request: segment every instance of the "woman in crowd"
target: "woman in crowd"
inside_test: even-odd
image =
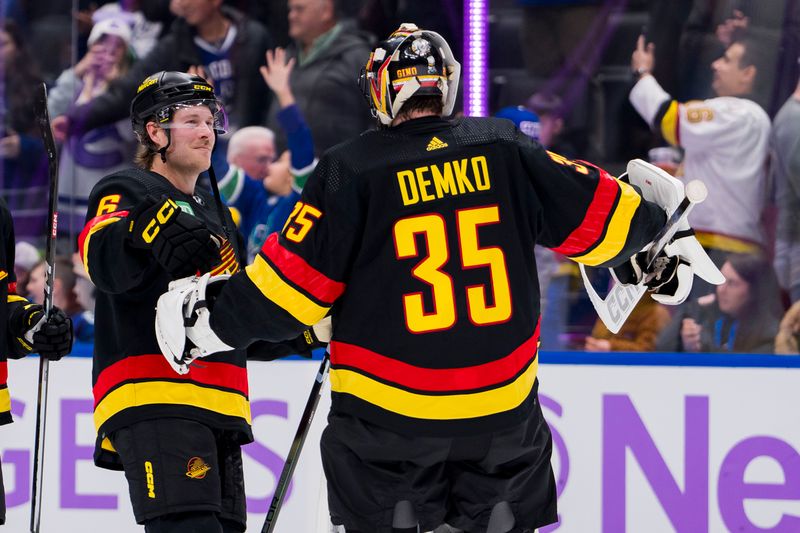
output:
[[[724,284],[717,286],[714,294],[704,296],[689,304],[684,312],[675,315],[671,323],[663,332],[657,344],[657,349],[668,351],[691,352],[726,352],[773,353],[774,341],[782,313],[777,280],[770,263],[762,257],[748,254],[730,254],[721,269],[726,279]]]

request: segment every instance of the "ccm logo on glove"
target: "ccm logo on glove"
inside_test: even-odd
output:
[[[142,232],[142,238],[145,243],[151,244],[161,229],[160,225],[167,223],[174,215],[177,209],[179,209],[176,203],[171,199],[167,198],[160,208],[156,212],[154,218],[152,218]]]

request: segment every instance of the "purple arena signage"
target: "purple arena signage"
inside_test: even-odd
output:
[[[800,532],[800,425],[791,409],[782,408],[799,400],[796,384],[798,370],[576,366],[543,364],[540,401],[553,435],[553,457],[559,501],[559,522],[541,531],[622,533],[646,530],[692,532],[730,531],[745,532]],[[52,429],[48,431],[44,524],[86,521],[113,526],[117,532],[138,531],[133,522],[123,474],[99,470],[93,466],[92,399],[74,392],[90,378],[90,360],[62,362],[50,393]],[[244,447],[248,509],[257,522],[265,512],[302,407],[315,363],[287,362],[254,365],[250,370],[254,390],[251,405],[256,442]],[[25,525],[30,502],[32,429],[36,388],[21,383],[35,380],[35,364],[11,364],[14,425],[2,428],[4,438],[0,441],[9,510],[9,524]],[[287,500],[283,531],[324,531],[325,497],[317,445],[325,417],[318,416]],[[748,397],[742,394],[749,382]]]

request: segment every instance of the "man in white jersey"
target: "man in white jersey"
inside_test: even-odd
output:
[[[729,252],[759,253],[765,245],[765,237],[761,219],[767,196],[766,164],[770,124],[769,116],[758,104],[747,98],[752,94],[760,64],[756,58],[760,47],[749,38],[735,41],[726,49],[725,54],[710,65],[714,73],[712,85],[717,97],[705,100],[679,103],[664,91],[651,73],[654,66],[654,45],[645,43],[644,37],[640,36],[631,61],[632,69],[639,77],[628,98],[639,114],[671,144],[682,147],[686,151],[681,175],[687,180],[700,179],[707,185],[709,192],[708,200],[695,208],[688,218],[699,239],[718,266]]]

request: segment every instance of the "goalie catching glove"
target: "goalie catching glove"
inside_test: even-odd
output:
[[[164,197],[159,201],[148,195],[144,202],[133,211],[130,216],[129,236],[131,245],[136,248],[150,251],[159,264],[175,279],[201,272],[208,272],[221,261],[219,250],[220,243],[199,219],[185,212],[171,199]]]
[[[652,298],[661,304],[676,305],[685,301],[690,292],[695,274],[711,284],[718,285],[724,283],[725,278],[713,263],[697,240],[686,219],[678,224],[677,231],[672,239],[656,257],[652,264],[648,269],[647,252],[652,244],[621,265],[612,269],[613,276],[622,284],[644,284],[651,293]],[[627,182],[639,188],[644,199],[655,203],[665,210],[668,218],[679,206],[685,195],[684,184],[659,168],[640,160],[631,160],[627,168]]]
[[[230,275],[211,276],[207,273],[200,277],[189,277],[171,282],[168,291],[160,296],[157,303],[155,329],[160,349],[170,366],[179,374],[183,375],[189,372],[190,366],[194,360],[216,353],[235,349],[221,340],[214,332],[209,324],[211,309],[214,301],[224,283],[229,279]],[[302,349],[301,353],[328,343],[331,337],[331,318],[327,317],[302,334],[299,341]]]
[[[12,350],[14,356],[23,356],[29,353],[39,353],[42,357],[55,362],[71,352],[73,340],[73,331],[72,320],[60,309],[54,306],[49,318],[45,318],[44,307],[38,304],[27,304],[16,309],[9,318],[9,330],[13,336]]]
[[[231,276],[225,275],[212,277],[207,273],[199,277],[189,277],[170,282],[168,291],[159,297],[157,304],[155,328],[158,343],[162,353],[170,365],[177,373],[182,375],[189,372],[189,367],[196,358],[234,349],[235,348],[225,343],[214,333],[209,324],[210,312],[207,293],[214,294],[218,292],[222,285]],[[190,345],[185,344],[188,338]]]

